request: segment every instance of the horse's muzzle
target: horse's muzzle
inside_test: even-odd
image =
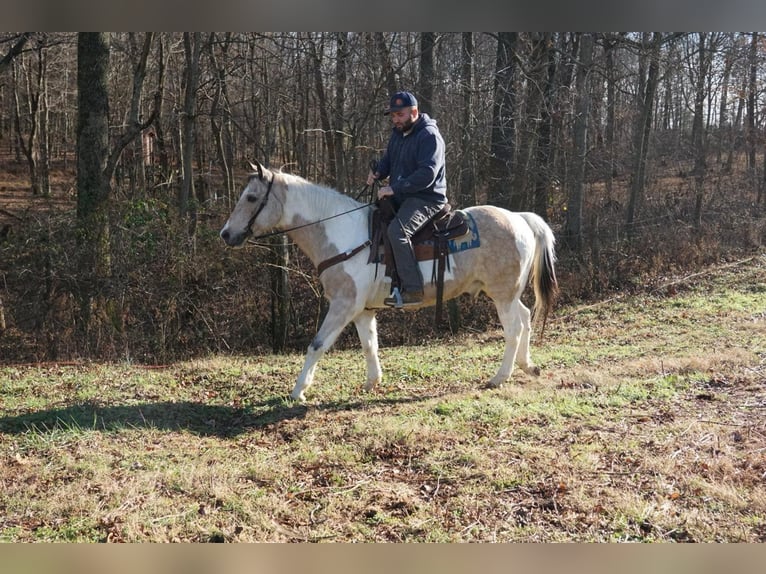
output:
[[[233,233],[227,228],[229,227],[225,227],[220,231],[220,236],[228,246],[233,247],[237,247],[243,243],[248,233],[243,232],[239,233]]]

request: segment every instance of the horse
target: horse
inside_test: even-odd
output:
[[[364,391],[370,391],[382,381],[376,318],[376,311],[385,307],[382,300],[389,295],[390,281],[378,264],[368,263],[370,240],[369,218],[374,205],[362,203],[338,191],[295,175],[271,170],[258,163],[253,165],[253,170],[231,214],[220,232],[220,236],[229,247],[240,247],[249,236],[285,232],[319,270],[319,277],[329,308],[316,335],[308,347],[304,364],[289,397],[303,403],[308,388],[312,385],[317,363],[351,321],[355,325],[366,360],[367,376]],[[538,376],[540,372],[530,358],[529,346],[532,313],[519,299],[531,278],[535,297],[533,317],[546,317],[554,302],[558,288],[555,272],[554,234],[542,218],[534,213],[518,213],[487,204],[462,209],[476,224],[479,246],[450,254],[450,272],[444,277],[444,300],[466,293],[474,295],[484,292],[494,302],[504,332],[505,346],[501,366],[487,386],[499,387],[511,377],[516,362],[524,373]],[[418,308],[435,304],[436,288],[426,282],[423,303]]]

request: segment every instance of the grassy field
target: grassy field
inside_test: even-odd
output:
[[[305,405],[287,401],[303,356],[217,357],[155,368],[132,364],[0,366],[0,541],[633,541],[661,542],[766,541],[766,257],[758,257],[709,270],[660,289],[577,308],[558,308],[548,326],[544,343],[533,346],[532,355],[544,373],[537,379],[516,372],[513,381],[497,391],[482,388],[498,367],[503,342],[499,329],[416,347],[382,348],[385,381],[375,393],[363,394],[364,366],[359,350],[331,352],[321,364]]]

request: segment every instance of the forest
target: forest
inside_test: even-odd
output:
[[[320,285],[312,266],[283,235],[239,250],[227,250],[217,235],[247,179],[250,161],[299,175],[355,196],[362,193],[370,162],[383,154],[391,122],[383,113],[391,93],[403,89],[415,92],[422,110],[436,119],[447,145],[448,197],[455,208],[484,203],[541,214],[556,231],[561,302],[587,301],[655,287],[680,274],[760,250],[765,237],[766,163],[764,128],[766,33],[546,32],[78,33],[0,33],[0,361],[132,360],[154,364],[211,353],[280,352],[306,348],[325,310]],[[461,298],[451,304],[446,324],[435,325],[429,309],[412,314],[402,330],[402,315],[386,311],[380,328],[384,345],[420,341],[467,329],[480,331],[497,326],[486,300]],[[358,345],[352,336],[338,345]]]

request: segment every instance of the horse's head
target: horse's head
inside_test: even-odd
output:
[[[220,234],[226,244],[233,247],[241,245],[249,235],[274,228],[281,218],[281,202],[274,199],[273,187],[275,174],[258,163],[253,166],[253,173],[248,177],[248,182]]]

